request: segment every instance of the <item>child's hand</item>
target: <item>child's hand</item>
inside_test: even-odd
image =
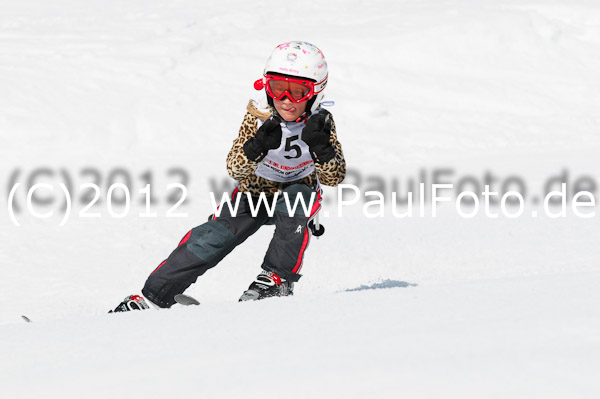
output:
[[[255,136],[251,138],[243,145],[243,149],[248,159],[256,162],[260,162],[265,157],[269,150],[276,149],[281,145],[282,137],[282,131],[280,123],[277,119],[272,118],[265,121],[258,130]]]
[[[311,116],[303,129],[301,138],[309,147],[311,155],[315,163],[323,163],[327,162],[335,157],[335,150],[330,142],[331,128],[331,121],[329,112],[325,110],[321,110],[316,114]]]

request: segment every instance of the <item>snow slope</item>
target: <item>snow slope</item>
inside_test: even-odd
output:
[[[568,180],[570,191],[588,189],[597,195],[600,107],[600,6],[593,1],[355,1],[304,2],[302,7],[274,2],[245,3],[237,0],[204,4],[192,1],[4,0],[0,5],[0,210],[0,396],[9,398],[170,396],[259,397],[270,395],[332,397],[597,397],[600,360],[598,215],[584,220],[569,210],[563,219],[542,215],[543,192],[549,180]],[[273,228],[266,226],[187,291],[202,301],[201,307],[121,315],[105,315],[126,295],[138,291],[149,274],[188,230],[212,213],[208,193],[228,186],[224,160],[270,50],[280,42],[299,39],[316,43],[329,59],[330,79],[327,90],[350,171],[346,182],[360,186],[362,199],[337,216],[335,189],[326,190],[326,235],[311,243],[295,297],[245,304],[235,302],[257,272]],[[481,190],[486,174],[494,175],[496,190],[525,189],[526,209],[520,218],[460,217],[451,204],[442,204],[435,218],[427,206],[426,217],[394,218],[390,204],[391,190],[402,194],[423,176],[429,185],[435,171],[454,184]],[[35,218],[27,211],[25,187],[34,182],[65,183],[75,192],[74,212],[63,227],[61,189],[40,192],[36,209],[56,211],[50,219]],[[109,183],[128,182],[135,203],[124,218],[111,217],[105,198]],[[167,183],[186,182],[188,201],[176,210],[189,214],[184,218],[168,217]],[[78,217],[90,193],[77,191],[78,185],[92,181],[102,186],[102,200],[90,211],[102,214],[99,218]],[[387,201],[384,217],[366,218],[364,191],[382,190]],[[140,189],[152,180],[157,217],[145,218]],[[22,184],[14,199],[18,227],[8,213],[8,195],[16,182]],[[24,313],[34,321],[29,325],[19,317]]]

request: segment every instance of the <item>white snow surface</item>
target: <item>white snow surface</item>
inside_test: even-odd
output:
[[[0,4],[0,243],[0,398],[283,397],[290,398],[441,397],[471,398],[596,398],[600,393],[600,231],[597,217],[581,218],[568,209],[564,218],[549,218],[542,213],[544,183],[558,175],[597,195],[600,113],[600,3],[589,0],[307,1],[301,3],[224,1],[218,2],[139,0],[3,0]],[[350,172],[346,182],[359,185],[363,199],[337,216],[336,190],[327,188],[323,218],[327,233],[311,242],[294,296],[240,304],[237,298],[257,274],[274,227],[265,226],[186,291],[203,302],[197,307],[107,315],[127,295],[139,292],[148,274],[165,258],[189,229],[203,222],[212,211],[208,192],[226,182],[225,158],[271,48],[287,40],[307,40],[319,46],[328,58],[330,77],[327,92]],[[497,188],[515,175],[526,184],[526,206],[522,217],[460,217],[452,204],[440,204],[436,218],[427,206],[424,217],[396,218],[387,202],[384,217],[365,217],[365,190],[405,193],[410,181],[444,168],[452,182],[493,173]],[[124,218],[110,216],[106,199],[107,183],[124,181],[118,169],[129,175],[133,205]],[[167,183],[182,182],[174,167],[187,172],[188,201],[176,210],[188,217],[167,217]],[[25,186],[42,181],[56,188],[37,193],[51,204],[33,204],[39,212],[54,210],[54,216],[41,220],[27,210]],[[83,218],[80,184],[100,181],[103,197],[91,210],[101,217]],[[157,217],[145,218],[140,193],[151,173]],[[68,183],[76,198],[72,214],[63,226],[60,183]],[[9,212],[9,194],[15,183],[22,184],[13,200],[17,227]]]

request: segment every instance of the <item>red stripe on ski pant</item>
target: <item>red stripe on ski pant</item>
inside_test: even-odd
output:
[[[183,239],[179,242],[178,247],[182,245],[188,241],[191,235],[192,230],[191,232],[191,230],[182,238]],[[165,260],[150,274],[154,274],[157,271],[165,264],[167,260]]]
[[[234,202],[236,196],[239,191],[238,187],[236,187],[232,193],[230,202],[231,201]],[[212,220],[216,220],[217,218],[217,216],[216,215],[221,207],[222,206],[218,206],[216,211],[214,215],[213,216]]]
[[[157,272],[166,262],[166,260],[165,260],[150,274],[153,274]]]
[[[298,259],[296,264],[291,273],[298,274],[302,266],[304,253],[309,244],[311,232],[307,221],[307,224],[304,230],[304,236]],[[308,221],[312,220],[321,207],[321,203],[322,197],[317,191],[317,197],[315,202],[312,207],[310,217],[309,215]]]
[[[191,229],[183,238],[178,245],[179,246],[180,246],[188,241],[191,235]]]

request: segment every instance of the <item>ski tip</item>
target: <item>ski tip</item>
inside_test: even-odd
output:
[[[174,296],[174,298],[176,302],[180,304],[185,306],[196,305],[200,305],[200,302],[194,298],[190,296],[183,294],[179,294]]]
[[[30,323],[32,322],[27,316],[23,315],[21,315],[21,317],[25,322]]]

